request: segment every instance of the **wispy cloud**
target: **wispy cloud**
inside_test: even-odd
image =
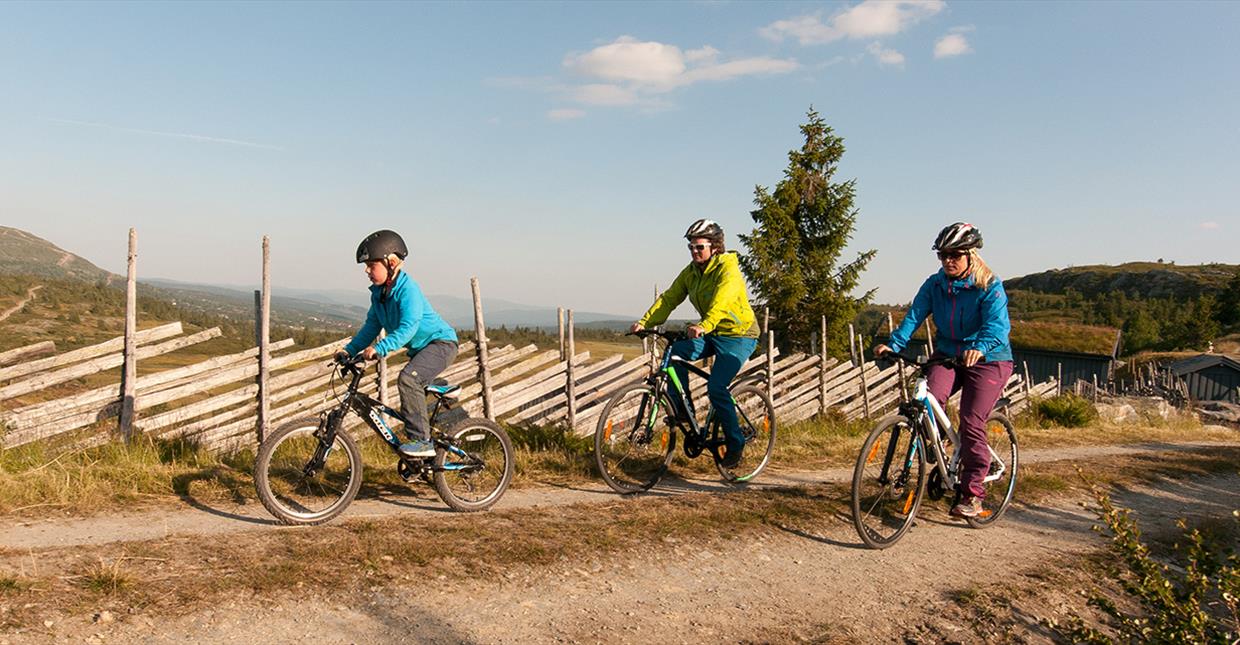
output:
[[[132,133],[185,139],[199,142],[231,145],[271,150],[283,150],[282,147],[248,141],[187,133],[168,132],[128,127],[94,122],[56,118],[44,118],[43,120],[51,122],[71,125],[93,127]]]
[[[578,119],[583,117],[587,114],[584,110],[573,108],[556,108],[548,111],[547,116],[550,120],[559,121]]]
[[[903,32],[916,23],[941,12],[946,5],[945,0],[865,0],[859,4],[839,11],[824,21],[822,13],[810,14],[790,19],[777,21],[758,30],[761,35],[776,42],[791,38],[803,45],[823,44],[846,38],[861,39],[894,35]]]
[[[1199,225],[1201,229],[1208,230],[1219,230],[1221,227],[1219,223],[1214,221],[1207,221],[1203,222]]]
[[[974,52],[963,33],[952,33],[942,37],[936,41],[934,48],[934,58],[938,59],[958,56]]]
[[[903,66],[905,59],[904,55],[897,50],[884,48],[879,42],[873,42],[867,47],[867,51],[876,58],[880,65],[887,66]]]

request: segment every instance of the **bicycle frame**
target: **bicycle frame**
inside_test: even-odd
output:
[[[671,350],[673,340],[666,335],[659,334],[668,341],[664,349],[660,367],[648,380],[659,391],[666,390],[666,383],[670,382],[676,394],[676,398],[671,401],[674,407],[678,402],[685,414],[689,427],[680,426],[682,434],[689,435],[691,430],[702,442],[704,447],[716,447],[723,444],[725,440],[719,437],[720,428],[712,423],[715,412],[712,404],[702,425],[698,424],[691,405],[691,398],[687,387],[681,383],[674,369],[673,364],[681,366],[704,379],[710,379],[710,373],[680,357],[672,357]],[[752,424],[742,407],[732,398],[738,415],[747,424]],[[658,409],[657,398],[648,421],[652,421]]]
[[[358,368],[355,363],[348,363],[341,366],[341,371],[351,375],[345,399],[327,415],[330,436],[324,437],[324,443],[330,446],[339,425],[347,411],[352,410],[377,434],[402,461],[429,461],[430,458],[412,459],[401,454],[398,449],[402,443],[382,416],[387,415],[408,425],[408,420],[398,411],[359,391],[363,370]],[[441,407],[449,407],[443,397],[436,394],[435,406],[427,419],[431,427],[431,441],[437,446],[459,457],[473,460],[472,456],[462,450],[444,436],[434,425]],[[431,471],[442,470],[462,470],[479,468],[478,464],[446,463],[441,467],[430,467]]]
[[[935,466],[946,488],[950,490],[956,487],[962,448],[958,433],[940,404],[929,392],[927,379],[923,373],[915,382],[912,402],[901,406],[901,410],[920,431],[911,443],[908,459],[911,464],[912,455],[924,437],[930,445],[935,457]],[[988,444],[987,448],[991,455],[992,464],[997,464],[997,469],[992,466],[992,472],[983,479],[984,484],[1001,478],[1006,471],[1007,465]],[[951,459],[945,461],[943,451],[943,438],[951,442],[954,448]]]

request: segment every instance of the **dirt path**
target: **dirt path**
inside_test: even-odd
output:
[[[12,307],[0,313],[0,321],[5,320],[14,314],[21,311],[34,297],[38,290],[42,289],[44,285],[36,285],[29,288],[25,298]]]
[[[41,631],[0,636],[0,643],[55,642],[231,643],[274,642],[355,643],[416,641],[434,643],[653,642],[902,642],[911,637],[932,641],[975,641],[985,637],[952,616],[974,585],[1022,579],[1035,581],[1041,566],[1075,559],[1100,547],[1102,541],[1089,528],[1097,519],[1078,503],[1062,501],[1054,505],[1018,507],[993,528],[977,532],[947,518],[938,504],[928,510],[902,542],[885,552],[861,549],[846,518],[831,518],[813,526],[784,526],[738,540],[652,543],[649,550],[619,559],[607,555],[540,569],[514,569],[495,580],[461,583],[443,578],[380,591],[381,580],[367,593],[349,598],[260,601],[242,598],[182,617],[123,616],[116,622],[94,623],[85,615],[47,626]],[[1157,488],[1122,492],[1116,500],[1134,510],[1145,527],[1166,526],[1172,516],[1220,517],[1240,506],[1240,476],[1228,475],[1164,482]],[[1036,622],[1057,610],[1045,603],[1022,612],[1016,629],[1024,642],[1050,642],[1049,634]]]
[[[85,519],[56,519],[21,521],[0,518],[0,548],[29,549],[50,548],[163,538],[173,535],[219,535],[250,531],[282,529],[260,505],[212,506],[189,498],[190,508],[179,510],[150,510],[132,513],[104,515]],[[496,508],[530,508],[615,500],[615,495],[598,481],[569,487],[539,487],[510,490]],[[449,512],[428,486],[410,487],[411,494],[356,500],[343,517],[379,517],[400,514],[441,514]],[[1198,449],[1203,446],[1240,444],[1166,443],[1147,443],[1130,445],[1088,446],[1025,451],[1020,454],[1023,463],[1086,459],[1107,456]],[[789,471],[774,469],[763,474],[750,488],[784,487],[806,484],[849,482],[852,475],[851,467],[808,471]],[[668,478],[646,498],[692,491],[705,492],[725,492],[731,488],[717,479],[682,479]]]

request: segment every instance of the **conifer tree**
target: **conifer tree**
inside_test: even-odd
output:
[[[818,350],[809,346],[812,335],[819,331],[821,316],[827,316],[827,349],[836,356],[848,355],[847,326],[873,295],[873,289],[857,298],[852,295],[875,250],[862,251],[850,262],[839,261],[855,229],[858,211],[854,204],[855,180],[832,182],[845,149],[843,141],[812,107],[807,114],[808,122],[799,128],[805,140],[801,148],[789,152],[789,163],[782,180],[771,190],[759,185],[755,190],[755,209],[750,213],[757,227],[740,239],[749,252],[741,257],[741,266],[760,304],[769,306],[777,342],[782,349]]]

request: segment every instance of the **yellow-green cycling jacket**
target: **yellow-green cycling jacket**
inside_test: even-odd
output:
[[[644,328],[664,323],[670,314],[687,296],[701,317],[700,325],[705,333],[711,333],[723,336],[758,337],[759,331],[754,314],[748,300],[745,283],[739,267],[738,257],[733,251],[714,255],[702,270],[692,261],[677,277],[670,287],[659,296],[651,307],[638,322]]]

